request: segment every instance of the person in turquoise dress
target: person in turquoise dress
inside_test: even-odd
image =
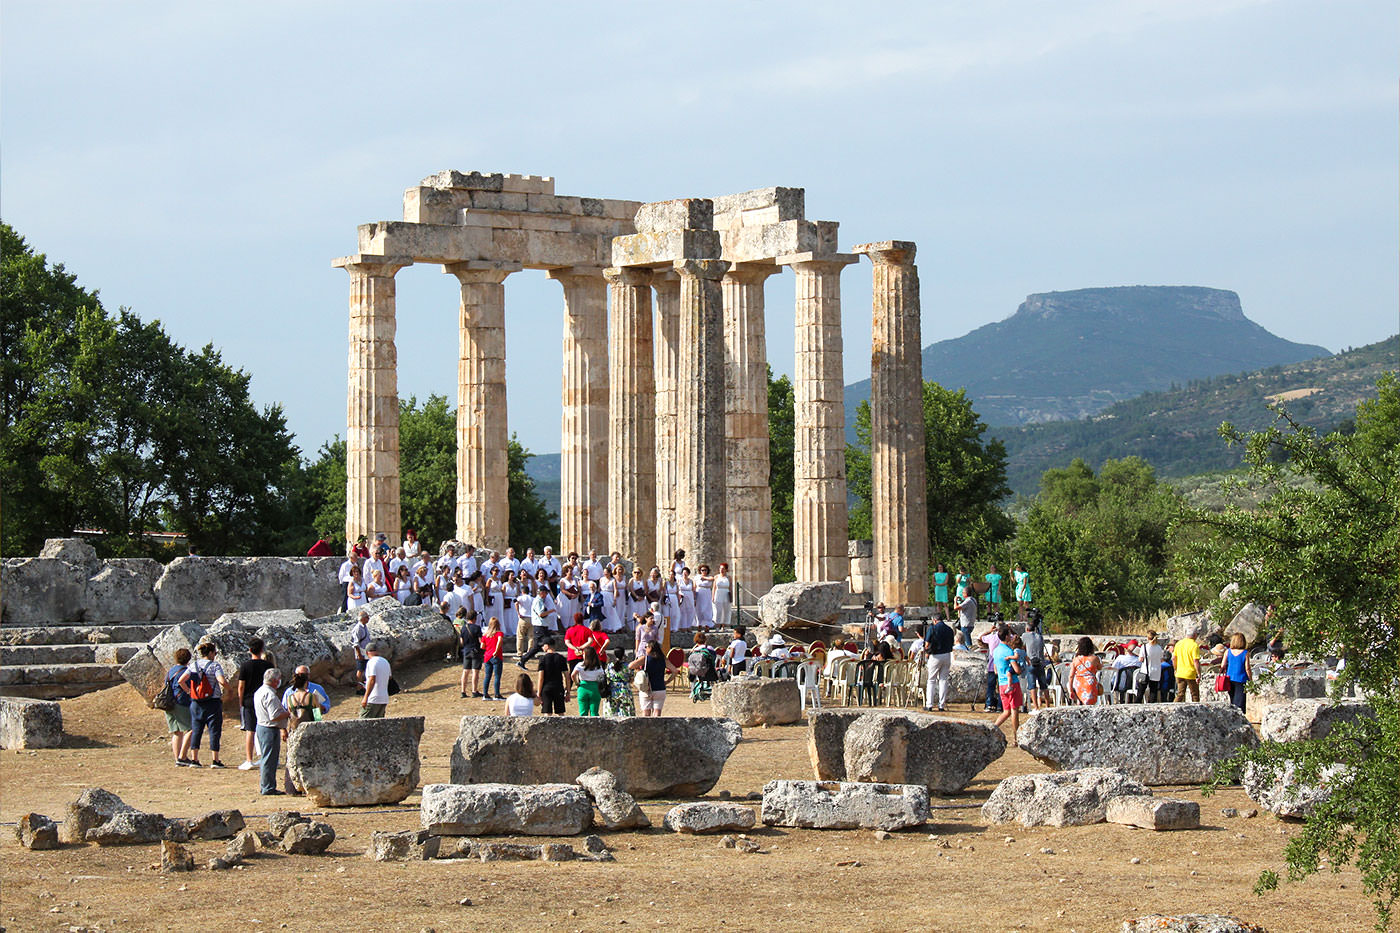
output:
[[[1019,613],[1018,618],[1024,620],[1028,609],[1033,600],[1033,596],[1030,583],[1030,575],[1019,562],[1014,565],[1013,575],[1015,590],[1015,597],[1019,605]]]
[[[955,602],[960,605],[964,600],[971,585],[971,578],[965,567],[959,570],[956,579],[956,597]]]
[[[934,575],[935,590],[934,595],[934,603],[947,611],[949,599],[949,581],[950,575],[943,563],[938,563]]]
[[[1000,593],[1000,586],[1003,576],[998,572],[995,564],[991,564],[989,572],[983,577],[988,585],[988,589],[986,595],[986,601],[993,608],[998,608],[1001,602]]]

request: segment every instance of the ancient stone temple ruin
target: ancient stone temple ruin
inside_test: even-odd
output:
[[[863,254],[873,263],[872,450],[876,591],[885,602],[922,603],[928,588],[920,361],[920,307],[914,243],[885,240],[839,252],[836,222],[806,220],[803,188],[766,188],[726,196],[651,203],[555,195],[553,178],[445,171],[405,191],[403,220],[361,225],[356,253],[334,261],[351,276],[347,432],[347,539],[383,531],[394,541],[400,536],[397,363],[395,344],[395,273],[412,263],[435,263],[460,280],[456,536],[465,541],[504,549],[508,528],[504,280],[522,269],[543,269],[563,289],[561,548],[615,550],[646,567],[666,564],[674,548],[686,547],[690,564],[728,562],[747,595],[770,589],[772,561],[764,299],[764,280],[788,267],[794,272],[796,341],[794,546],[798,581],[842,580],[848,572],[840,275]]]

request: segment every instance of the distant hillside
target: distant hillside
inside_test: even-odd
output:
[[[1225,446],[1216,430],[1226,420],[1245,430],[1260,430],[1272,422],[1274,416],[1266,406],[1270,400],[1282,401],[1296,420],[1326,430],[1351,417],[1358,402],[1374,396],[1374,384],[1383,371],[1400,369],[1400,340],[1399,336],[1338,354],[1249,373],[1196,381],[1171,391],[1150,393],[1112,405],[1089,419],[1000,428],[990,431],[1007,445],[1009,483],[1016,492],[1033,494],[1044,470],[1065,465],[1078,456],[1096,468],[1105,459],[1136,455],[1150,461],[1162,477],[1180,477],[1236,468],[1241,464],[1241,451]]]
[[[525,470],[526,474],[535,480],[536,492],[540,495],[548,509],[558,514],[561,500],[561,454],[557,453],[534,454],[526,461]]]
[[[1294,343],[1277,336],[1245,317],[1236,292],[1195,286],[1132,286],[1031,294],[1012,317],[922,349],[923,377],[953,389],[965,387],[983,421],[995,427],[1088,417],[1117,402],[1193,380],[1258,369],[1328,355],[1324,347]],[[847,427],[851,434],[856,405],[870,396],[868,379],[846,387]]]

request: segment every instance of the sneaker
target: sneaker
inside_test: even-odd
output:
[[[471,695],[472,698],[484,698],[484,694],[480,692],[473,692]]]
[[[245,771],[252,770],[258,766],[257,763],[251,760],[245,760],[244,762],[237,766],[239,771]]]
[[[211,768],[215,768],[222,769],[227,767],[222,761],[215,760],[208,766]]]
[[[464,692],[460,692],[460,697],[463,698],[467,698],[467,694]]]
[[[199,763],[183,759],[177,759],[175,763],[179,767],[199,767]]]
[[[285,795],[284,791],[273,789],[274,790],[264,791],[260,793],[263,795]]]

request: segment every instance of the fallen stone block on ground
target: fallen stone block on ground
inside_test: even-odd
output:
[[[1105,820],[1108,800],[1117,796],[1152,796],[1148,788],[1120,771],[1104,768],[1084,768],[1070,771],[1014,776],[1002,780],[981,808],[982,819],[988,823],[997,824],[1018,822],[1027,827],[1042,825],[1060,827],[1097,823]]]
[[[795,679],[747,676],[717,683],[713,687],[711,698],[715,715],[733,720],[743,727],[790,724],[800,721],[803,713],[800,693]]]
[[[929,816],[928,792],[924,786],[868,783],[773,780],[764,785],[761,817],[763,824],[818,829],[876,829],[892,831],[926,823]]]
[[[978,773],[1003,754],[1007,743],[1003,734],[988,724],[942,718],[925,714],[882,711],[821,710],[809,716],[808,735],[809,751],[817,779],[920,785],[935,793],[955,793],[964,789]]]
[[[1110,822],[1158,831],[1168,831],[1196,829],[1200,826],[1200,804],[1192,801],[1143,795],[1139,796],[1116,796],[1109,799],[1105,810],[1106,820]]]
[[[590,796],[602,817],[603,828],[610,830],[647,827],[651,825],[649,819],[633,797],[622,788],[614,775],[602,769],[594,767],[579,775],[576,781]]]
[[[438,857],[442,837],[429,834],[426,830],[411,830],[398,832],[373,832],[366,856],[376,861],[422,861]]]
[[[420,770],[419,743],[424,727],[424,717],[393,717],[381,719],[323,721],[304,724],[292,732],[287,751],[287,762],[293,783],[305,792],[314,806],[360,806],[400,802],[417,788]]]
[[[451,783],[464,785],[490,783],[530,785],[574,782],[578,775],[595,766],[611,773],[634,798],[699,796],[713,788],[741,736],[741,728],[730,720],[701,717],[624,718],[465,716],[451,756]]]
[[[60,705],[55,701],[12,696],[0,696],[0,748],[13,749],[57,748],[63,744],[63,723]]]
[[[517,834],[555,836],[577,835],[592,825],[593,806],[587,794],[576,784],[552,784],[522,785],[487,783],[466,785],[454,784],[431,784],[423,787],[420,811],[422,828],[435,835],[504,835]]]
[[[692,834],[738,832],[754,827],[757,818],[752,807],[730,803],[695,802],[678,805],[667,812],[664,823],[667,829],[680,833]]]
[[[1240,750],[1258,745],[1258,738],[1243,713],[1228,704],[1178,703],[1057,707],[1033,713],[1021,726],[1016,736],[1019,746],[1040,760],[1063,769],[1112,768],[1148,785],[1203,783],[1213,777],[1215,766]]]

